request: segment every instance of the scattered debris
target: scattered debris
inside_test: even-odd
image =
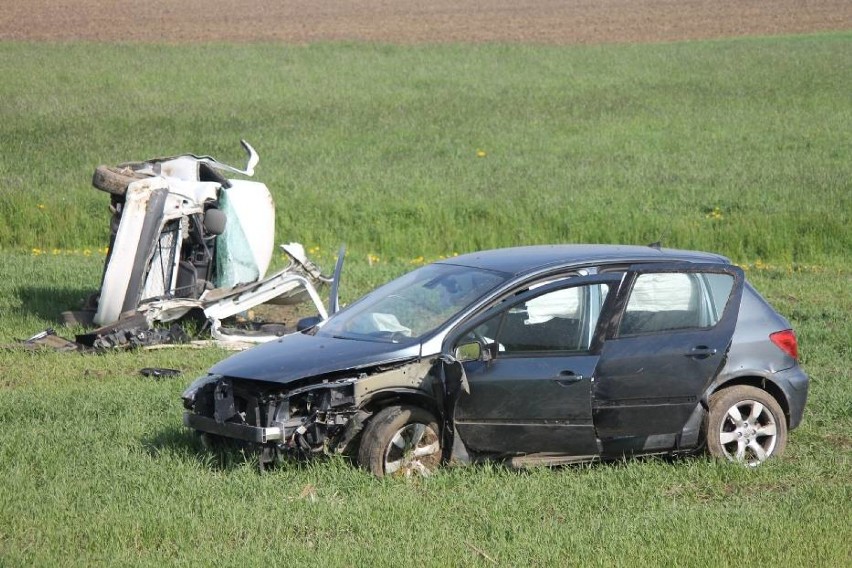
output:
[[[153,368],[147,367],[140,370],[140,374],[146,377],[151,377],[157,379],[167,377],[173,377],[181,375],[181,371],[176,369],[162,368]]]
[[[32,350],[41,349],[50,349],[58,351],[77,351],[80,347],[78,344],[67,340],[61,337],[57,336],[54,329],[48,328],[19,343],[18,346],[23,348]]]

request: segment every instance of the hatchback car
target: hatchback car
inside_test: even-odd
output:
[[[746,282],[742,270],[716,254],[633,246],[593,245],[553,245],[503,249],[473,253],[425,265],[374,290],[320,324],[222,360],[183,393],[185,425],[201,433],[207,441],[233,440],[260,449],[261,464],[277,462],[282,456],[345,452],[375,475],[426,473],[443,463],[499,459],[515,464],[556,464],[650,454],[692,453],[706,449],[712,455],[754,466],[784,450],[788,431],[801,423],[809,379],[797,363],[797,338],[787,322]]]

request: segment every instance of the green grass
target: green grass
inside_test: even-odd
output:
[[[94,166],[184,152],[209,153],[230,162],[243,162],[237,140],[246,137],[262,155],[256,178],[269,184],[277,200],[279,238],[331,249],[344,240],[356,254],[406,259],[523,243],[558,242],[618,242],[643,244],[661,239],[670,246],[716,250],[741,261],[802,262],[845,258],[852,243],[850,225],[852,165],[848,132],[852,130],[852,34],[842,33],[815,36],[649,45],[564,48],[496,45],[395,47],[379,45],[111,46],[88,44],[0,44],[0,138],[5,142],[0,160],[0,247],[31,249],[98,247],[105,243],[107,197],[89,186]]]
[[[238,137],[248,138],[262,154],[257,178],[269,184],[277,199],[280,241],[302,240],[328,269],[339,241],[351,246],[342,288],[347,301],[419,262],[455,252],[521,243],[590,241],[644,243],[663,236],[667,245],[720,251],[745,264],[749,279],[797,328],[804,367],[813,378],[804,424],[791,435],[786,456],[751,470],[698,457],[516,472],[493,466],[447,469],[426,480],[377,480],[339,459],[292,465],[261,476],[241,454],[213,457],[181,425],[179,395],[186,383],[227,354],[217,349],[160,351],[92,356],[0,350],[0,565],[305,565],[701,565],[842,566],[852,557],[852,399],[849,244],[852,34],[638,46],[567,48],[500,46],[393,47],[368,45],[161,47],[0,43],[0,312],[0,345],[58,324],[58,312],[75,307],[98,284],[107,232],[107,197],[88,186],[94,165],[193,150],[240,163]],[[182,377],[147,380],[137,370],[154,366],[178,368]]]
[[[782,266],[749,267],[748,278],[788,317],[799,332],[803,363],[813,380],[804,424],[792,433],[785,457],[751,470],[702,458],[632,461],[623,463],[515,472],[495,466],[447,469],[426,480],[378,480],[340,460],[288,465],[268,474],[258,474],[253,461],[235,453],[220,459],[202,449],[193,435],[181,426],[180,392],[193,378],[227,354],[219,350],[174,350],[94,356],[0,351],[0,565],[51,565],[60,559],[68,565],[125,564],[263,565],[270,562],[300,564],[322,561],[326,565],[550,565],[739,565],[840,566],[849,562],[852,504],[852,412],[849,371],[852,300],[848,292],[850,269],[813,266],[795,273]],[[56,323],[57,312],[82,297],[100,273],[100,256],[3,254],[8,276],[0,281],[1,343]],[[352,260],[346,281],[363,288],[387,270],[405,270],[405,265],[369,267],[364,260]],[[137,371],[150,366],[178,368],[183,376],[161,380],[144,379]]]

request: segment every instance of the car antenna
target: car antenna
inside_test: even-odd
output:
[[[662,234],[661,234],[658,240],[654,242],[648,244],[647,246],[654,249],[659,250],[662,248],[662,242],[664,238],[668,236],[667,232]]]

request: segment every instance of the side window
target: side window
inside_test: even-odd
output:
[[[554,352],[582,352],[588,350],[601,307],[610,287],[606,285],[597,284],[588,286],[580,286],[552,291],[511,306],[475,329],[474,334],[487,343],[497,343],[499,356],[506,356]]]
[[[732,277],[727,274],[711,273],[701,275],[704,280],[709,298],[709,302],[710,316],[708,325],[715,325],[721,317],[731,292],[734,282]]]
[[[634,284],[619,329],[619,335],[631,335],[684,329],[712,327],[719,321],[733,285],[733,278],[730,274],[716,273],[644,273],[639,275]]]

